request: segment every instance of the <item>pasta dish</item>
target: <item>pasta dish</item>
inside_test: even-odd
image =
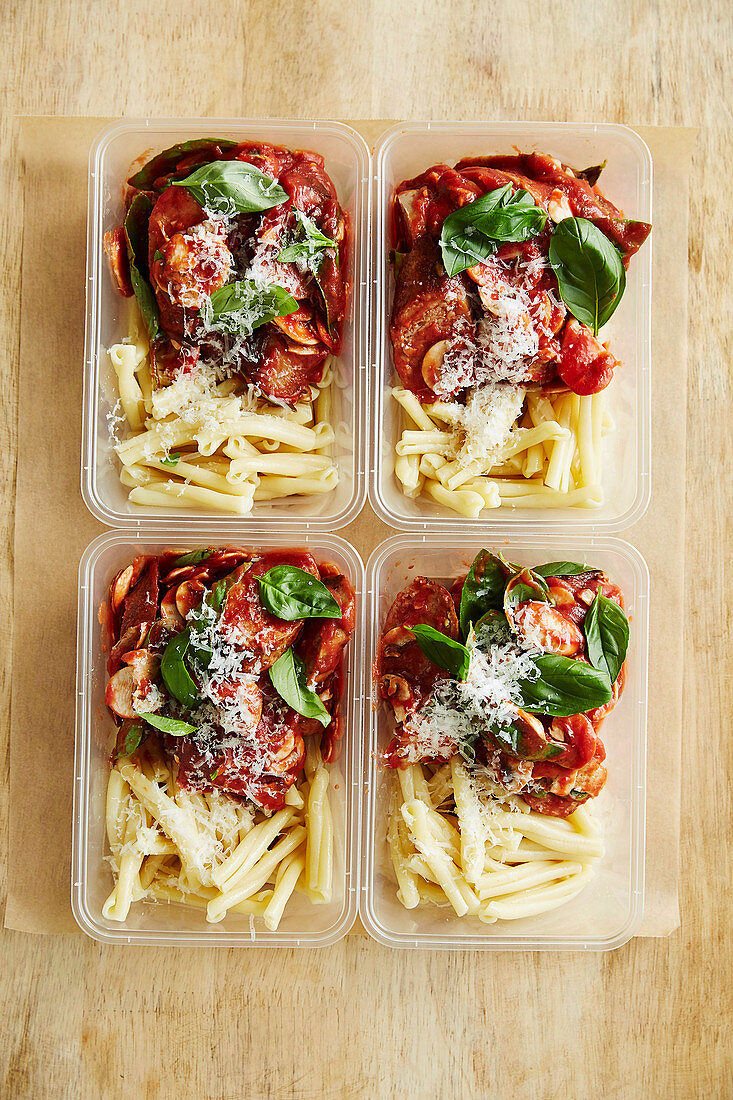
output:
[[[348,222],[320,155],[258,143],[200,139],[175,145],[149,160],[127,181],[124,224],[106,232],[104,244],[118,291],[134,301],[128,337],[108,349],[118,384],[119,403],[111,419],[127,426],[126,438],[116,438],[122,480],[133,503],[158,507],[209,508],[238,513],[251,511],[254,501],[331,492],[339,478],[333,460],[332,385],[342,383],[337,369],[349,292]]]
[[[605,748],[598,731],[622,692],[629,630],[621,593],[602,571],[581,563],[553,562],[529,570],[482,549],[466,575],[449,584],[419,576],[397,596],[388,613],[380,637],[377,666],[379,692],[393,712],[396,725],[382,762],[395,774],[387,836],[400,901],[408,910],[423,903],[451,907],[458,916],[475,916],[485,922],[516,919],[553,909],[580,893],[603,852],[599,829],[586,805],[602,791],[607,777]]]
[[[200,906],[209,922],[220,922],[229,910],[262,918],[268,930],[276,930],[292,891],[304,892],[315,905],[331,901],[334,841],[329,766],[337,759],[342,729],[343,656],[355,624],[355,595],[349,579],[333,565],[296,550],[259,553],[209,548],[184,553],[174,550],[138,557],[114,578],[102,613],[111,643],[105,701],[118,725],[107,794],[106,825],[115,885],[102,910],[105,918],[124,922],[133,903],[145,899]]]
[[[472,519],[486,509],[503,505],[542,508],[564,505],[594,507],[601,503],[601,441],[612,424],[602,396],[619,364],[598,333],[623,298],[628,262],[645,241],[652,226],[626,218],[596,187],[603,165],[577,171],[544,154],[466,158],[455,166],[437,165],[397,186],[391,210],[395,291],[389,332],[399,384],[391,391],[402,410],[404,428],[396,445],[395,474],[406,496],[425,497]]]

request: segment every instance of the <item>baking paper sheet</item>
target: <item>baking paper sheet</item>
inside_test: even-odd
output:
[[[28,118],[20,126],[25,210],[23,250],[15,562],[15,641],[11,729],[8,892],[4,926],[28,932],[47,933],[77,931],[70,909],[70,869],[73,774],[77,568],[83,549],[103,528],[87,511],[80,496],[80,465],[88,149],[105,119]],[[647,795],[646,901],[640,936],[666,936],[677,927],[682,705],[686,383],[687,363],[687,268],[689,173],[694,130],[640,127],[654,160],[653,433],[652,502],[645,518],[622,534],[645,555],[652,576]],[[392,533],[368,507],[341,533],[367,558],[372,549]],[[351,122],[371,145],[388,124],[381,120]]]

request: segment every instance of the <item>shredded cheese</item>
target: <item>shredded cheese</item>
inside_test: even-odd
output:
[[[482,386],[470,391],[465,405],[457,403],[447,403],[441,407],[441,417],[460,433],[456,451],[456,458],[459,465],[464,467],[475,466],[482,472],[502,463],[506,451],[521,430],[514,427],[521,413],[525,394],[525,388],[501,382],[489,382]]]

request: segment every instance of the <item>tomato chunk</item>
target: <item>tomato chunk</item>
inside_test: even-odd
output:
[[[567,322],[563,335],[558,370],[559,377],[572,391],[580,395],[588,395],[597,393],[604,389],[610,382],[618,362],[594,336],[590,329],[571,317]]]

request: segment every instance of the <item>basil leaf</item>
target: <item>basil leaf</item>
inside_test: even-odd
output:
[[[339,604],[327,587],[320,579],[301,569],[287,564],[283,564],[274,567],[258,579],[260,598],[267,611],[285,621],[293,621],[310,618],[341,618],[342,612]]]
[[[302,239],[295,241],[281,251],[276,258],[277,262],[285,263],[294,261],[302,257],[311,262],[316,262],[326,248],[337,248],[336,242],[324,235],[310,218],[297,208],[293,208],[296,220],[301,231]]]
[[[534,573],[543,578],[579,575],[589,571],[588,566],[566,561],[557,561],[533,568]]]
[[[474,764],[476,759],[476,751],[475,747],[478,740],[478,733],[471,734],[460,740],[457,747],[458,752],[466,763],[470,765]]]
[[[584,180],[592,187],[596,184],[602,172],[606,166],[607,162],[605,159],[602,163],[574,172],[577,177]]]
[[[161,464],[170,467],[175,467],[181,459],[180,453],[176,452],[171,452],[166,456],[161,459]]]
[[[389,263],[393,266],[395,277],[398,277],[406,255],[407,254],[394,249],[389,251]]]
[[[211,590],[210,601],[211,606],[218,612],[222,609],[225,600],[227,589],[227,583],[225,579],[219,579],[214,585]]]
[[[326,728],[331,722],[331,716],[316,693],[307,687],[304,664],[294,653],[292,648],[288,648],[269,669],[269,676],[275,690],[293,710],[304,716],[316,719]]]
[[[454,211],[444,220],[439,241],[444,265],[448,275],[452,276],[485,259],[497,249],[497,242],[524,241],[534,237],[544,229],[548,215],[542,208],[537,206],[527,191],[520,189],[513,193],[511,185],[507,184],[484,195]]]
[[[138,748],[143,739],[143,725],[136,723],[129,727],[126,733],[122,744],[116,752],[114,758],[115,761],[123,757],[128,756]]]
[[[128,180],[129,184],[141,191],[152,189],[155,181],[174,172],[182,159],[192,153],[214,151],[217,147],[222,150],[233,148],[237,145],[232,140],[206,138],[204,139],[195,139],[176,144],[158,154],[149,161],[134,175]]]
[[[459,614],[459,621],[462,635],[466,638],[471,623],[479,619],[488,610],[502,610],[504,592],[507,581],[511,574],[510,567],[494,554],[482,549],[475,557],[465,581],[461,595]]]
[[[521,705],[528,712],[556,716],[570,716],[584,712],[609,702],[612,696],[611,682],[607,673],[592,667],[580,661],[557,655],[545,654],[534,658],[534,663],[541,675],[538,680],[523,679],[519,682],[522,699]]]
[[[157,249],[154,254],[153,260],[161,263],[164,259],[164,256],[160,249]]]
[[[148,279],[149,274],[148,261],[148,224],[153,205],[149,197],[145,195],[135,195],[124,220],[124,232],[126,238],[132,287],[151,342],[156,338],[160,330],[158,308],[154,293]]]
[[[192,564],[197,564],[209,557],[214,551],[212,548],[195,550],[186,553],[177,558],[173,563],[173,568],[176,568]]]
[[[585,618],[583,626],[586,639],[587,655],[593,667],[606,672],[610,678],[611,684],[615,682],[625,659],[629,640],[629,622],[623,610],[613,601],[598,592]]]
[[[251,280],[240,280],[228,284],[214,291],[210,298],[205,298],[201,308],[201,317],[206,328],[210,331],[218,331],[237,336],[248,336],[257,328],[277,317],[289,315],[298,309],[298,303],[287,290],[275,284],[261,287]]]
[[[503,644],[511,640],[511,630],[506,615],[499,610],[491,609],[482,616],[473,626],[474,634],[477,639],[481,635],[482,648],[497,644]]]
[[[185,666],[184,659],[190,643],[190,631],[188,626],[168,643],[161,659],[161,675],[167,690],[175,698],[186,707],[193,707],[198,705],[201,701],[198,689]]]
[[[572,788],[569,794],[570,798],[576,801],[583,802],[587,801],[590,797],[590,793],[576,788]]]
[[[150,713],[138,715],[148,724],[161,731],[174,736],[187,736],[197,732],[197,727],[181,720]]]
[[[626,283],[626,276],[620,253],[606,235],[591,222],[582,218],[566,218],[559,223],[552,234],[549,250],[549,260],[557,278],[560,295],[571,313],[580,321],[590,327],[595,335],[610,318],[620,302]]]
[[[415,624],[406,628],[415,636],[418,645],[422,652],[435,664],[449,672],[456,679],[465,681],[468,675],[470,660],[469,650],[461,643],[452,639],[426,624]]]
[[[184,187],[206,211],[222,216],[234,216],[238,214],[263,211],[277,206],[288,200],[288,195],[271,176],[267,175],[251,164],[237,160],[227,161],[217,161],[200,167],[184,179],[171,181],[171,185]]]
[[[544,578],[531,569],[523,569],[512,577],[507,584],[504,596],[504,610],[509,620],[511,610],[522,602],[529,601],[547,602],[548,594],[548,587]]]

